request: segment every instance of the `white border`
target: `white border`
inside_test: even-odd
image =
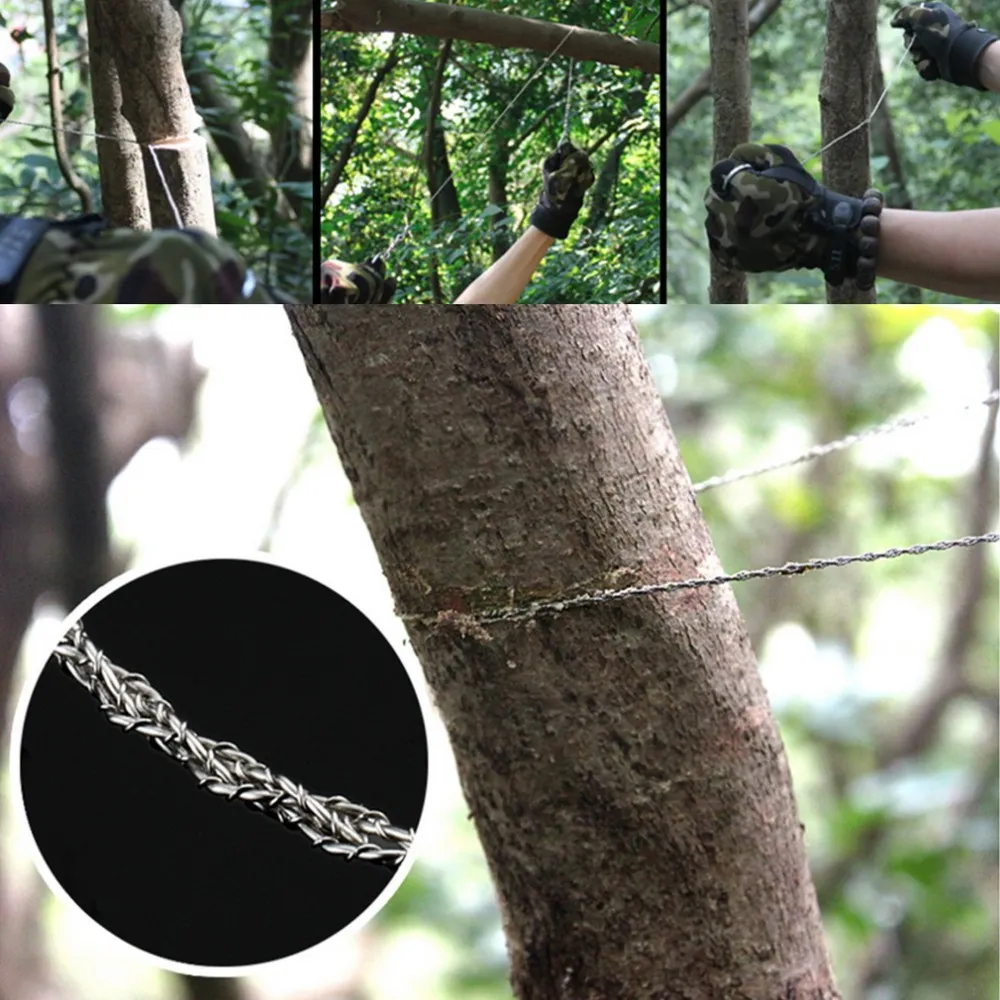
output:
[[[428,700],[424,682],[413,659],[385,634],[372,618],[324,581],[263,551],[243,551],[205,552],[196,558],[161,563],[127,571],[100,587],[67,615],[58,634],[60,639],[71,626],[96,604],[133,580],[170,567],[220,559],[258,562],[297,573],[335,593],[362,614],[396,653],[408,677],[420,707],[428,755],[428,769],[423,808],[416,829],[413,843],[392,879],[368,907],[331,937],[297,953],[279,959],[243,966],[200,966],[174,961],[148,952],[114,935],[83,910],[62,887],[49,868],[31,833],[21,790],[20,753],[25,718],[32,693],[51,654],[51,649],[38,664],[28,664],[27,677],[15,708],[10,740],[10,769],[16,818],[22,825],[28,837],[33,862],[50,890],[73,911],[118,944],[164,970],[203,977],[234,978],[276,968],[327,946],[341,936],[360,929],[380,911],[398,889],[416,860],[423,838],[420,830],[431,798],[432,746],[428,720],[432,713]]]

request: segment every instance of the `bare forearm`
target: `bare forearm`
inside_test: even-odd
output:
[[[984,87],[991,91],[1000,93],[1000,42],[992,42],[983,52],[979,59],[978,72],[980,81]]]
[[[533,226],[529,227],[505,254],[465,289],[455,300],[456,304],[511,304],[517,301],[547,251],[554,244],[554,239]]]
[[[877,271],[880,276],[928,289],[970,298],[992,301],[1000,300],[1000,208],[950,212],[930,212],[887,209],[882,212]]]

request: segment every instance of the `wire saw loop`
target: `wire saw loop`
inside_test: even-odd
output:
[[[415,831],[393,825],[385,814],[338,796],[314,796],[297,783],[271,769],[231,743],[212,740],[194,733],[143,675],[129,672],[112,662],[89,638],[81,621],[73,625],[55,648],[53,657],[65,671],[95,697],[109,721],[129,732],[141,732],[155,748],[185,766],[196,778],[200,787],[228,799],[238,799],[304,834],[313,845],[334,856],[397,867],[410,849]]]

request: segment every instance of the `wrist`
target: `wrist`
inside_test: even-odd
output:
[[[883,195],[875,188],[867,189],[861,199],[832,192],[819,186],[821,199],[809,212],[806,222],[806,243],[812,245],[807,253],[810,266],[821,269],[828,284],[837,287],[846,279],[852,279],[860,290],[869,290],[874,286],[880,231],[880,217],[883,206]],[[818,240],[810,233],[823,235]]]
[[[979,58],[977,65],[978,78],[983,88],[989,91],[1000,92],[1000,45],[995,40],[984,49]]]
[[[570,229],[575,219],[575,213],[570,219],[564,213],[539,203],[533,211],[530,217],[531,226],[553,239],[566,239]]]

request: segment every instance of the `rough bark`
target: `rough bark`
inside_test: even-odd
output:
[[[841,0],[828,6],[825,50],[819,99],[821,112],[823,146],[842,136],[866,119],[874,102],[872,92],[872,76],[876,53],[877,0]],[[860,197],[870,185],[870,169],[869,128],[865,126],[837,143],[823,154],[823,183],[829,188],[840,193]],[[837,288],[827,285],[827,302],[832,303],[875,303],[875,289],[864,293],[849,279]]]
[[[592,61],[655,73],[660,73],[660,46],[583,28],[576,28],[567,40],[566,35],[572,26],[460,6],[416,0],[338,0],[333,9],[321,13],[321,29],[357,32],[394,32],[483,43],[494,47],[528,49],[549,54],[558,48],[560,56],[586,61]]]
[[[178,227],[171,198],[178,211],[180,226],[197,227],[215,234],[215,222],[206,143],[194,130],[200,123],[183,70],[181,47],[182,27],[181,14],[166,0],[93,0],[103,13],[102,24],[119,79],[121,110],[141,148],[151,220],[155,227]],[[149,147],[156,149],[156,163]]]
[[[750,139],[750,80],[748,46],[749,29],[746,0],[714,0],[710,15],[711,82],[713,99],[713,162],[727,158],[734,147]],[[746,277],[743,273],[724,268],[712,257],[710,261],[711,272],[709,294],[711,303],[744,303],[748,301]]]
[[[86,0],[87,28],[96,132],[116,138],[96,140],[100,175],[102,212],[111,226],[145,230],[152,227],[140,147],[129,123],[122,112],[122,90],[108,30],[105,26],[106,16],[100,0]]]
[[[721,569],[625,307],[418,307],[387,325],[380,310],[341,310],[288,306],[292,326],[379,557],[409,631],[452,741],[466,798],[483,843],[504,916],[515,993],[522,1000],[715,1000],[836,999],[784,752],[732,592],[727,587],[616,601],[484,626],[476,616],[489,610],[635,583],[716,573]]]

